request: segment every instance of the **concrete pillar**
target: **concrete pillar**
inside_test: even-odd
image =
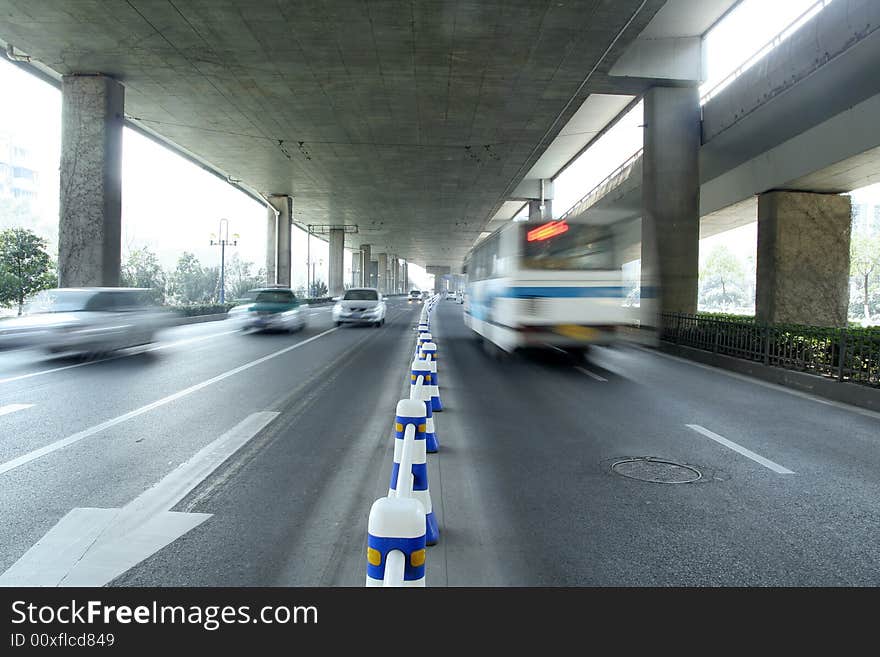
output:
[[[395,294],[399,293],[399,261],[396,255],[391,258],[390,268],[391,267],[390,277],[391,287],[391,293]]]
[[[410,288],[410,284],[408,274],[408,261],[404,261],[402,266],[402,270],[403,288],[404,293],[408,293]]]
[[[369,287],[373,287],[378,289],[379,264],[377,260],[370,260],[369,263],[369,270],[368,275]]]
[[[362,285],[361,260],[361,253],[357,251],[352,252],[351,267],[351,277],[349,284],[353,287],[357,287]]]
[[[293,198],[285,195],[271,195],[268,200],[272,207],[277,213],[277,236],[275,253],[276,267],[275,283],[287,287],[291,286],[291,224],[293,213]]]
[[[369,244],[360,244],[361,256],[361,262],[362,280],[360,284],[365,287],[372,287],[371,282],[371,270],[370,266],[371,258],[371,248]]]
[[[266,245],[266,284],[271,285],[276,282],[277,233],[278,221],[277,213],[271,204],[267,204]]]
[[[378,288],[379,292],[385,294],[387,291],[388,265],[388,256],[384,253],[380,253],[378,256],[378,270],[377,272],[378,276],[376,286]]]
[[[121,242],[121,179],[122,131],[124,116],[124,88],[119,82],[102,75],[64,75],[62,79],[62,137],[60,171],[59,258],[58,269],[60,285],[67,287],[90,286],[119,286]]]
[[[758,240],[756,294],[756,318],[761,322],[806,324],[830,327],[846,327],[848,318],[851,220],[851,200],[849,196],[791,191],[775,191],[760,194],[758,204]]]
[[[697,86],[689,87],[653,87],[644,96],[644,140],[642,196],[643,212],[642,251],[642,308],[649,311],[695,313],[697,308],[698,280],[700,184],[698,158],[701,138],[699,94]]]
[[[329,229],[329,277],[328,288],[330,297],[344,294],[344,240],[345,232],[342,228],[337,229]]]
[[[540,223],[552,220],[552,200],[548,199],[545,199],[543,209],[542,209],[540,200],[530,200],[528,203],[528,220],[531,222]]]

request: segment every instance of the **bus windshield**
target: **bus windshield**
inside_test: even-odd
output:
[[[539,227],[531,223],[525,223],[520,226],[520,238],[522,257],[521,268],[527,269],[572,270],[609,270],[614,268],[614,257],[611,231],[605,226],[586,224],[567,224],[567,230],[554,234],[549,230],[543,234],[534,232]]]

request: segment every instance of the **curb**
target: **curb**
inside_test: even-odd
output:
[[[831,400],[875,411],[880,411],[880,389],[847,382],[841,382],[817,375],[767,365],[682,345],[661,341],[657,347],[660,351],[763,380]]]

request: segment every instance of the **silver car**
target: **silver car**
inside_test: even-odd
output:
[[[0,347],[8,348],[25,347],[40,347],[51,353],[103,353],[153,342],[157,331],[167,324],[167,318],[150,299],[150,290],[138,288],[58,288],[40,292],[29,301],[22,316],[0,323]]]

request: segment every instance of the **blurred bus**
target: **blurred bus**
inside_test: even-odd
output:
[[[623,280],[621,237],[627,238],[626,231],[619,225],[568,222],[563,220],[541,224],[510,222],[473,247],[466,258],[464,268],[468,280],[464,319],[467,325],[486,340],[509,352],[522,347],[551,347],[578,354],[593,344],[608,344],[616,341],[634,322],[634,310],[627,301],[632,289]]]

